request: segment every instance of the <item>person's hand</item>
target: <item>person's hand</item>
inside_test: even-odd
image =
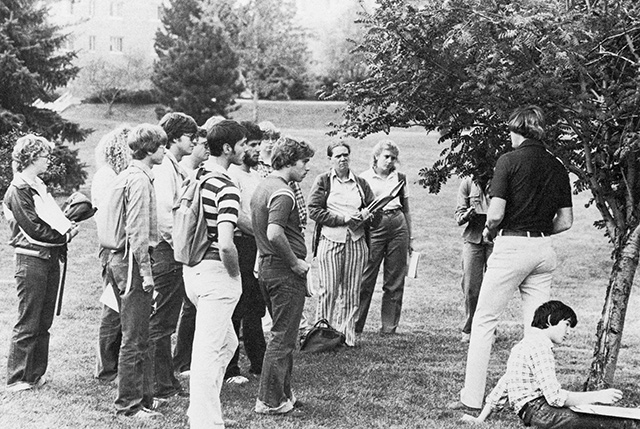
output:
[[[475,417],[472,416],[464,413],[460,420],[467,423],[477,424],[481,424],[484,423],[484,422]]]
[[[608,404],[612,404],[622,399],[623,393],[619,389],[609,388],[611,389],[606,389],[595,392],[597,393],[597,403]]]
[[[474,207],[469,207],[463,216],[464,220],[466,220],[468,221],[474,218],[477,214]]]
[[[77,223],[73,222],[71,227],[67,233],[67,242],[70,242],[79,232],[79,226]]]
[[[364,208],[357,213],[362,221],[366,221],[370,218],[372,214],[370,212],[367,208]]]
[[[482,233],[483,241],[486,243],[493,243],[494,236],[492,232],[490,231],[488,227],[485,226]]]
[[[153,276],[151,275],[146,275],[144,276],[143,277],[143,281],[142,286],[144,291],[147,292],[151,292],[154,288],[154,283]]]
[[[292,271],[297,275],[302,277],[306,276],[307,273],[310,267],[308,263],[302,259],[297,259],[296,263],[295,265],[291,267]]]

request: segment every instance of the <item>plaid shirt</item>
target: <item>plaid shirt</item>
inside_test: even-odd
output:
[[[307,225],[307,212],[306,203],[301,189],[298,183],[294,181],[287,183],[292,189],[294,193],[296,204],[298,208],[301,229],[305,229]],[[255,168],[262,178],[266,178],[273,170],[272,166],[263,162],[264,161],[260,160]]]
[[[501,408],[506,402],[507,398],[517,414],[526,403],[534,399],[544,397],[550,406],[563,407],[567,398],[567,391],[562,389],[556,377],[554,356],[552,350],[553,342],[537,328],[533,328],[530,333],[512,349],[507,365],[506,372],[486,399],[486,404],[496,408]]]

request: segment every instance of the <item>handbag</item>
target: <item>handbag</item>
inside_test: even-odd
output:
[[[329,322],[325,319],[318,320],[305,337],[301,345],[300,350],[303,352],[314,353],[318,353],[336,350],[344,345],[346,338],[344,334],[330,326]]]

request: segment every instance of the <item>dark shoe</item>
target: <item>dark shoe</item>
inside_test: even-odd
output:
[[[447,409],[452,410],[462,411],[469,412],[475,412],[480,411],[480,408],[474,408],[466,405],[459,400],[448,403],[446,406]]]
[[[284,417],[295,418],[301,418],[306,416],[306,413],[302,410],[296,407],[290,411],[285,413],[278,414],[276,415],[280,415]]]

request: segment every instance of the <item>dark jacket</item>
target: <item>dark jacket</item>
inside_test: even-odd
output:
[[[331,213],[327,208],[327,200],[331,190],[331,182],[330,177],[332,169],[317,176],[308,199],[308,208],[310,218],[315,221],[314,238],[312,245],[313,256],[317,255],[317,247],[320,239],[322,227],[325,225],[330,227],[341,226],[345,225],[343,216]],[[352,171],[361,199],[361,204],[360,209],[367,207],[375,198],[373,193],[369,185],[366,180],[356,175]],[[369,242],[369,225],[365,223],[365,234],[367,245]]]
[[[22,179],[17,176],[11,183],[5,194],[3,202],[6,216],[10,226],[11,234],[9,244],[15,248],[16,253],[21,253],[45,259],[49,259],[52,255],[54,249],[56,257],[62,256],[60,250],[66,249],[67,236],[55,230],[40,218],[35,210],[34,196],[38,192]]]

